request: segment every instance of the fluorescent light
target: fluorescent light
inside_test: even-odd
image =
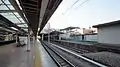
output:
[[[15,30],[19,30],[18,29],[14,27],[9,27]]]
[[[21,8],[20,4],[18,0],[16,0],[16,2],[21,10],[22,10],[22,6]]]

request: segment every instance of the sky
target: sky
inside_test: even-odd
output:
[[[82,28],[87,28],[94,25],[105,23],[113,21],[118,20],[120,19],[120,0],[63,0],[57,9],[52,16],[48,22],[49,24],[50,22],[50,27],[53,28],[57,29],[61,29],[71,26],[76,26]]]

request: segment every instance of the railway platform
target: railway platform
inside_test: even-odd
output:
[[[36,55],[37,53],[35,60],[35,66],[33,67],[58,67],[51,57],[49,55],[41,44],[41,43],[38,39],[37,42],[35,49],[36,47]],[[39,55],[38,56],[38,54],[39,54]],[[38,59],[40,60],[37,60]]]
[[[32,56],[31,53],[33,52],[27,52],[26,50],[26,46],[22,47],[16,47],[17,43],[9,43],[11,44],[7,44],[0,46],[0,67],[33,67],[33,63],[32,65],[33,61],[31,60]]]
[[[44,45],[41,41],[37,40],[36,41],[35,43],[31,41],[30,50],[28,53],[26,49],[28,45],[27,45],[23,47],[16,47],[17,43],[13,43],[7,44],[0,46],[0,67],[58,67],[58,64],[56,62],[47,51],[45,48],[46,47],[42,45]],[[78,60],[76,57],[74,60],[76,59],[77,61],[75,62],[81,63],[81,65],[85,66],[85,64],[87,65],[87,64],[89,65],[87,61],[88,61],[89,61],[90,65],[92,64],[90,63],[100,66],[105,67],[104,64],[108,66],[116,67],[119,66],[119,57],[120,59],[119,54],[112,53],[108,52],[99,52],[95,53],[79,54],[72,51],[70,51],[66,49],[51,43],[47,43],[46,41],[47,45],[53,44],[50,46],[54,47],[55,50],[57,50],[55,51],[59,53],[60,50],[56,49],[58,48],[62,50],[64,51],[63,54],[61,54],[59,55],[63,55],[64,57],[64,52],[68,52],[69,54],[70,52],[69,56],[67,54],[68,53],[65,53],[68,56],[66,57],[66,58],[70,57],[74,58],[74,54],[77,57],[84,59],[80,61],[80,59]],[[83,61],[86,63],[81,62],[82,61]],[[100,62],[95,62],[98,61]],[[57,48],[55,48],[56,46]],[[117,61],[118,63],[116,63]],[[90,59],[91,58],[93,59]],[[85,60],[87,60],[85,61],[84,60]]]
[[[41,44],[40,41],[37,40],[36,45],[33,46],[34,43],[31,43],[30,47],[31,47],[29,52],[27,52],[26,47],[27,49],[27,45],[23,47],[16,47],[17,43],[3,44],[5,45],[0,46],[0,67],[58,67],[56,64],[46,51]]]

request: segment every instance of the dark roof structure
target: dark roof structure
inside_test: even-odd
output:
[[[118,21],[115,21],[107,23],[95,25],[93,26],[94,28],[105,27],[116,25],[120,25],[120,20],[116,20]]]
[[[49,34],[65,34],[63,32],[57,31],[53,31]]]
[[[61,31],[66,30],[78,29],[80,28],[78,27],[68,27],[63,29],[59,30]]]
[[[4,17],[5,16],[0,15],[0,27],[2,27],[6,29],[15,31],[15,30],[9,27],[13,27],[19,30],[20,31],[26,32],[25,31],[15,24],[10,21]],[[1,31],[2,31],[2,30],[1,29]],[[18,31],[16,31],[16,32],[17,32]]]

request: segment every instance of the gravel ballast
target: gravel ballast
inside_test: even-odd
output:
[[[120,54],[113,53],[109,52],[96,52],[98,53],[93,53],[81,54],[84,56],[94,60],[102,63],[110,66],[111,67],[120,67]]]

